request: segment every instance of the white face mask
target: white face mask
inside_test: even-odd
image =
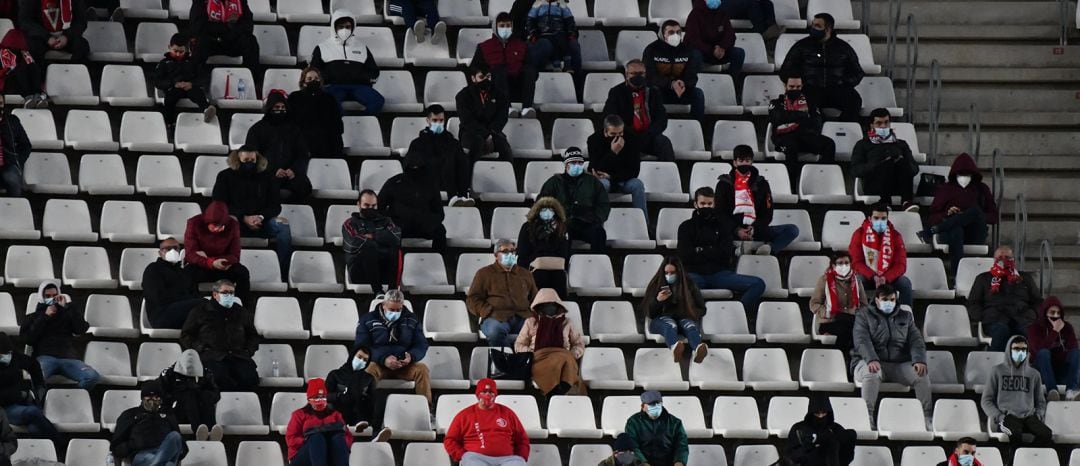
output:
[[[176,263],[180,262],[181,258],[181,254],[178,250],[174,249],[169,249],[164,256],[165,260],[170,263]]]
[[[847,264],[841,265],[835,265],[834,270],[836,274],[843,277],[849,274],[851,270],[851,266]]]
[[[343,28],[336,31],[337,37],[342,41],[346,40],[352,36],[353,32],[350,28]]]
[[[962,188],[966,188],[972,180],[972,176],[968,175],[958,175],[956,178],[957,182]]]
[[[670,46],[676,47],[681,44],[682,39],[682,35],[679,33],[668,35],[665,40]]]

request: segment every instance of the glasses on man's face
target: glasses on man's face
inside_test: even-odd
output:
[[[641,72],[628,72],[627,75],[631,77],[640,76],[645,76],[646,73],[643,71],[639,71]]]
[[[171,250],[179,251],[179,246],[164,246],[166,247],[161,247],[160,250],[164,252],[173,251]]]
[[[501,254],[516,253],[516,249],[501,249],[497,252]]]

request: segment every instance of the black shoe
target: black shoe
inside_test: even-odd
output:
[[[932,229],[925,229],[919,230],[916,234],[918,238],[922,243],[927,244],[932,244],[933,237],[934,233]]]
[[[550,391],[546,396],[550,398],[554,396],[559,396],[564,395],[569,392],[572,386],[565,382],[560,382],[557,386]]]

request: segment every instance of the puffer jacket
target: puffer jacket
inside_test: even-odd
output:
[[[678,255],[687,272],[705,275],[710,275],[723,270],[734,271],[734,253],[735,227],[729,215],[720,215],[713,209],[705,211],[695,211],[689,219],[680,224],[677,235],[678,243]]]
[[[251,359],[258,348],[261,339],[254,325],[254,313],[237,303],[226,310],[215,300],[207,300],[205,303],[192,309],[181,331],[180,342],[182,348],[197,350],[202,361],[220,361],[229,356]]]
[[[249,128],[245,141],[245,145],[254,146],[261,156],[265,157],[267,162],[267,172],[273,174],[279,169],[292,169],[298,176],[306,173],[310,158],[310,153],[305,135],[298,123],[295,119],[287,99],[284,94],[275,92],[266,98],[263,117]],[[286,105],[286,116],[277,116],[272,111],[272,107],[279,102]]]
[[[844,40],[834,37],[823,43],[816,39],[807,36],[794,44],[783,61],[780,73],[782,79],[789,76],[802,77],[804,86],[818,88],[841,87],[855,87],[861,82],[864,73],[855,50]]]
[[[436,188],[444,187],[444,176],[446,171],[453,170],[453,161],[465,156],[460,142],[449,130],[436,134],[428,128],[424,128],[419,132],[417,137],[410,142],[407,152],[407,157],[419,155],[424,168],[426,184]]]
[[[876,187],[898,176],[911,177],[918,173],[918,165],[907,142],[899,139],[892,143],[875,144],[865,137],[856,143],[852,150],[851,167],[852,176],[862,179],[865,191],[869,194],[877,193]],[[888,159],[901,157],[902,160],[894,162]]]
[[[331,36],[316,46],[312,52],[310,63],[313,67],[320,69],[323,75],[324,84],[331,85],[335,84],[346,85],[371,85],[378,79],[380,72],[373,55],[368,47],[354,34],[344,41],[332,33]],[[330,27],[332,32],[334,23],[343,18],[354,19],[346,10],[334,10],[331,16]]]
[[[407,307],[403,309],[398,319],[393,322],[387,322],[383,315],[383,306],[380,302],[372,312],[365,314],[358,322],[354,347],[366,347],[371,349],[371,362],[383,365],[387,357],[393,355],[400,359],[405,357],[405,353],[409,353],[414,363],[419,362],[425,357],[429,346],[420,324],[420,320]]]
[[[526,23],[526,34],[529,38],[559,35],[564,35],[570,38],[577,38],[577,33],[576,23],[573,14],[565,0],[558,0],[552,3],[545,0],[537,0],[529,10]]]
[[[885,314],[874,305],[870,304],[856,312],[853,333],[854,346],[851,355],[851,367],[854,368],[859,361],[871,362],[875,361],[899,363],[908,362],[925,364],[927,360],[925,342],[921,333],[915,324],[913,314],[898,307],[891,314]]]
[[[538,291],[531,305],[533,310],[532,316],[526,320],[514,343],[514,352],[534,352],[536,336],[539,326],[539,319],[548,317],[538,315],[534,310],[542,304],[553,303],[559,306],[564,311],[560,314],[562,321],[563,349],[570,351],[575,359],[579,359],[584,355],[585,345],[583,338],[566,315],[566,307],[553,289],[547,288]]]
[[[1042,300],[1040,291],[1032,276],[1026,272],[1019,272],[1021,279],[1016,284],[1003,280],[997,293],[992,292],[991,282],[993,277],[988,270],[976,276],[969,293],[966,305],[971,322],[982,322],[984,327],[997,323],[1006,323],[1011,320],[1022,326],[1026,326],[1035,321],[1037,309]]]
[[[515,78],[520,75],[522,68],[528,63],[528,48],[526,42],[516,35],[512,35],[508,40],[504,41],[494,32],[495,26],[494,21],[492,25],[493,32],[492,37],[478,44],[473,56],[472,65],[482,63],[487,64],[492,71],[504,70],[509,77]]]
[[[396,225],[404,225],[407,231],[411,225],[423,225],[442,224],[445,214],[438,187],[425,181],[426,174],[421,157],[411,153],[406,156],[406,166],[404,171],[387,179],[379,191],[379,209],[382,214],[390,217]]]

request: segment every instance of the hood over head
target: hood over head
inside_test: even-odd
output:
[[[831,424],[834,420],[834,410],[828,397],[820,395],[810,397],[805,420],[809,422],[814,422],[818,420],[814,413],[822,411],[829,413],[824,419],[826,424]]]
[[[265,99],[263,107],[263,114],[269,114],[274,105],[280,103],[285,104],[287,113],[290,110],[288,104],[287,94],[285,90],[279,89],[271,89]]]
[[[1014,341],[1021,339],[1026,341],[1026,337],[1022,335],[1012,335],[1007,341],[1003,351],[1004,352],[1005,362],[1009,364],[1014,368],[1018,368],[1029,363],[1032,357],[1029,345],[1029,351],[1027,359],[1021,364],[1017,364],[1012,360],[1011,355],[1011,346]]]
[[[51,288],[56,288],[59,292],[60,288],[60,282],[53,280],[46,280],[39,284],[38,290],[38,294],[39,300],[44,301],[45,297],[44,294],[45,290]]]
[[[355,16],[350,11],[343,9],[337,9],[332,12],[329,25],[331,30],[331,36],[335,38],[337,41],[341,42],[339,38],[337,38],[336,33],[335,25],[339,20],[344,19],[352,20],[354,27],[354,33],[356,26]]]
[[[140,392],[141,397],[145,397],[153,395],[160,396],[162,395],[162,388],[160,384],[157,380],[150,380],[142,384]]]
[[[553,289],[549,288],[543,288],[538,291],[530,307],[535,313],[537,308],[537,307],[543,304],[549,303],[553,303],[559,306],[566,313],[566,307],[560,299],[557,292]]]
[[[1044,327],[1048,327],[1049,325],[1046,315],[1049,308],[1056,306],[1061,310],[1061,316],[1064,321],[1066,315],[1065,308],[1059,298],[1055,296],[1047,296],[1042,302],[1037,312],[1037,318],[1033,324]]]
[[[28,48],[27,40],[21,30],[17,29],[10,29],[4,36],[2,40],[0,40],[0,48],[4,48],[18,50],[27,50]]]
[[[11,340],[9,336],[4,332],[0,332],[0,354],[5,354],[13,352],[13,345]]]
[[[404,158],[403,171],[407,173],[424,171],[423,170],[427,165],[425,158],[419,151],[408,151]]]
[[[204,377],[204,368],[198,353],[192,349],[188,349],[181,354],[174,365],[174,371],[182,375],[190,377]]]
[[[968,153],[960,153],[954,160],[951,166],[948,176],[948,182],[956,182],[957,175],[963,173],[969,173],[972,177],[972,184],[982,183],[982,176],[974,159]]]
[[[226,224],[229,217],[228,206],[224,201],[214,200],[205,208],[203,216],[205,223],[210,224]]]

